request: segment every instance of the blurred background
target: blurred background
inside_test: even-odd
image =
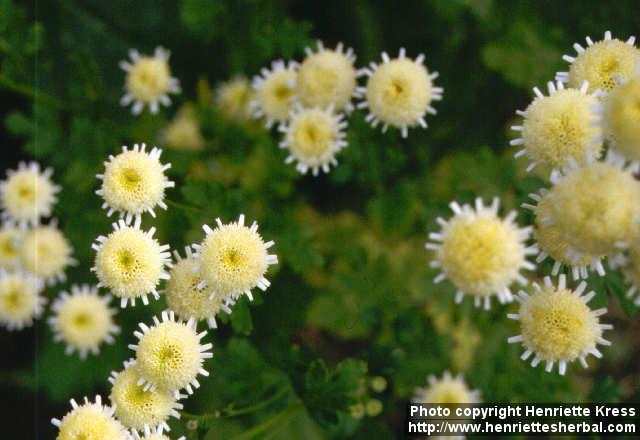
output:
[[[159,240],[177,250],[202,239],[201,225],[220,217],[227,223],[242,213],[259,222],[264,238],[275,240],[280,264],[270,270],[271,288],[264,294],[256,292],[254,302],[240,300],[230,317],[222,316],[209,338],[214,344],[214,358],[206,363],[212,375],[185,405],[185,416],[172,424],[172,435],[187,434],[189,439],[394,438],[401,436],[406,404],[428,374],[440,375],[446,370],[463,373],[471,389],[480,389],[484,402],[640,401],[639,314],[624,296],[626,287],[619,273],[589,279],[590,286],[599,292],[592,306],[607,306],[613,344],[587,371],[573,365],[565,378],[533,368],[518,358],[522,348],[505,343],[518,325],[504,316],[516,306],[495,305],[490,311],[475,310],[469,300],[454,305],[454,288],[446,282],[435,286],[424,243],[437,215],[448,216],[448,202],[500,197],[506,210],[515,209],[546,181],[524,172],[525,161],[515,161],[507,132],[516,111],[530,103],[532,86],[542,86],[567,64],[560,58],[588,34],[596,41],[607,30],[624,39],[637,32],[636,1],[586,2],[468,0],[311,2],[240,0],[125,1],[39,0],[35,2],[0,1],[0,93],[2,168],[15,168],[19,160],[34,159],[54,168],[54,180],[63,187],[55,213],[81,264],[67,271],[69,282],[46,289],[50,300],[71,283],[97,282],[89,269],[93,264],[92,240],[111,229],[95,191],[103,160],[126,143],[143,142],[164,147],[163,159],[174,164],[168,174],[177,187],[168,191],[169,209],[143,222],[157,227]],[[408,139],[368,127],[360,110],[349,117],[348,146],[338,157],[339,165],[326,176],[302,176],[283,162],[287,154],[276,147],[280,134],[257,123],[234,119],[212,103],[216,85],[239,75],[250,78],[276,58],[302,60],[305,46],[314,45],[319,38],[330,48],[340,41],[355,49],[358,67],[379,60],[380,53],[406,47],[409,57],[424,52],[428,68],[441,72],[436,82],[446,90],[428,129],[411,129]],[[123,330],[115,343],[85,361],[65,355],[43,319],[21,332],[0,331],[0,416],[12,439],[55,438],[49,420],[68,412],[68,399],[109,393],[107,375],[131,355],[132,328],[166,307],[163,299],[120,311],[115,319]],[[150,54],[157,44],[170,49],[172,74],[180,80],[183,90],[170,108],[136,117],[119,105],[125,78],[118,65],[131,47]],[[202,150],[190,151],[169,145],[160,133],[186,104],[195,116],[204,141]],[[531,224],[530,214],[519,211],[518,222]],[[549,265],[541,265],[535,278],[549,272]]]

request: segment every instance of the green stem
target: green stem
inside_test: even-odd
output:
[[[254,438],[258,435],[268,430],[273,426],[277,426],[281,429],[288,424],[291,419],[303,408],[303,404],[299,403],[288,407],[271,418],[259,424],[237,436],[233,437],[232,440],[246,440]]]
[[[252,413],[267,407],[285,395],[289,393],[290,389],[286,387],[281,389],[266,400],[257,403],[249,406],[237,409],[229,408],[222,409],[218,413],[220,417],[234,417]],[[199,415],[189,413],[185,411],[181,411],[181,416],[192,419],[206,419],[216,417],[216,414],[211,413]]]
[[[41,91],[27,85],[15,82],[6,76],[1,74],[0,75],[0,87],[5,88],[19,94],[30,98],[45,105],[61,110],[69,110],[65,103],[53,97],[43,93]]]
[[[167,199],[166,198],[166,203],[171,206],[182,209],[197,212],[203,212],[202,208],[197,207],[190,205],[177,202]]]

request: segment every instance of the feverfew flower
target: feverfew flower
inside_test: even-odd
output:
[[[598,158],[601,152],[603,143],[602,129],[594,123],[597,119],[594,109],[598,101],[594,94],[587,94],[588,84],[584,82],[579,89],[565,89],[561,81],[555,85],[549,81],[548,86],[549,96],[544,96],[536,86],[534,90],[536,97],[526,110],[516,112],[524,118],[523,125],[515,125],[510,128],[521,133],[521,137],[511,141],[510,145],[520,145],[524,147],[515,155],[518,157],[526,154],[532,161],[526,171],[532,170],[538,163],[548,166],[553,169],[559,169],[566,165],[567,159],[572,159],[578,163],[583,164]]]
[[[315,177],[321,168],[327,174],[330,170],[330,165],[337,165],[336,154],[347,146],[345,131],[347,124],[342,114],[335,114],[331,106],[324,110],[317,108],[304,108],[298,105],[292,113],[289,122],[281,125],[278,129],[284,133],[284,139],[279,143],[280,148],[287,148],[291,154],[286,158],[285,163],[297,162],[296,168],[300,173],[306,174],[310,168]]]
[[[115,211],[119,212],[121,218],[126,216],[127,222],[133,217],[140,217],[144,212],[148,212],[155,218],[154,208],[158,206],[166,210],[167,206],[163,201],[166,188],[174,187],[175,183],[169,180],[164,173],[172,164],[161,164],[160,157],[163,150],[153,147],[150,152],[145,151],[146,147],[144,143],[140,145],[135,144],[131,151],[127,146],[122,146],[122,153],[116,156],[110,155],[109,160],[104,162],[105,168],[104,174],[98,174],[97,178],[102,181],[101,187],[95,192],[104,199],[102,208],[107,210],[107,216],[111,216]]]
[[[545,226],[557,228],[559,237],[567,244],[564,257],[574,265],[580,266],[585,264],[584,258],[591,259],[591,266],[601,273],[605,272],[598,260],[603,256],[613,256],[618,254],[636,238],[640,220],[640,184],[629,171],[622,168],[624,160],[609,153],[606,162],[595,162],[583,167],[578,167],[574,164],[560,173],[553,174],[551,180],[554,185],[541,196],[542,201],[548,199],[548,205],[541,211],[535,210],[536,216],[541,215],[536,221]]]
[[[298,70],[298,64],[291,61],[287,64],[281,60],[272,61],[271,70],[265,68],[261,69],[261,75],[254,77],[253,83],[253,87],[255,94],[254,100],[250,103],[255,118],[260,118],[264,117],[266,120],[266,127],[269,128],[276,122],[283,122],[288,119],[296,89]]]
[[[57,226],[57,221],[53,220],[50,224],[38,226],[25,232],[20,247],[20,256],[21,264],[24,269],[45,280],[48,284],[52,284],[58,281],[62,282],[66,280],[65,270],[67,266],[77,264],[77,262],[72,256],[72,246]]]
[[[210,328],[217,328],[215,317],[221,310],[230,315],[233,299],[220,295],[211,296],[209,290],[204,287],[199,287],[202,280],[199,271],[200,263],[194,256],[190,247],[186,247],[186,257],[182,258],[178,252],[174,251],[176,261],[170,272],[170,279],[166,282],[165,295],[168,307],[177,314],[180,319],[187,320],[192,317],[196,320],[206,320]]]
[[[148,295],[152,294],[157,300],[159,296],[156,288],[161,279],[168,279],[169,275],[165,271],[165,265],[170,265],[170,254],[168,245],[160,245],[157,240],[153,238],[155,231],[153,227],[147,232],[140,229],[141,220],[138,216],[132,226],[123,220],[113,223],[113,231],[107,236],[99,236],[91,247],[96,251],[95,265],[91,270],[95,272],[99,280],[98,287],[106,287],[117,297],[121,299],[121,307],[126,307],[129,301],[134,306],[136,298],[141,298],[143,304],[148,304]]]
[[[416,388],[414,395],[413,402],[418,403],[447,404],[471,404],[480,403],[480,390],[470,390],[460,373],[454,378],[449,371],[445,371],[442,378],[439,379],[432,375],[427,376],[428,386],[424,388]]]
[[[268,253],[268,249],[275,244],[274,241],[264,242],[258,231],[258,225],[254,221],[250,227],[244,225],[245,216],[241,214],[238,221],[223,225],[220,218],[216,218],[217,226],[214,230],[207,225],[203,226],[206,236],[202,243],[194,246],[197,252],[196,257],[199,258],[202,281],[199,287],[207,287],[213,296],[218,295],[235,300],[243,294],[252,299],[251,289],[257,287],[265,291],[270,284],[265,275],[269,265],[277,264],[278,260],[276,255]]]
[[[640,77],[636,76],[625,83],[614,88],[596,110],[600,115],[600,124],[612,148],[616,151],[637,164],[640,160],[640,117]]]
[[[42,313],[46,300],[43,296],[40,295],[43,285],[39,279],[27,273],[21,272],[16,272],[8,273],[0,268],[0,324],[10,330],[19,330],[32,325],[34,319],[37,319]]]
[[[115,409],[115,416],[127,427],[137,431],[142,431],[146,429],[160,427],[169,430],[167,420],[171,417],[180,418],[179,410],[183,409],[183,405],[179,403],[173,392],[160,389],[151,390],[143,388],[139,383],[140,377],[135,368],[135,360],[131,359],[124,362],[124,370],[119,372],[112,372],[109,378],[112,388],[109,398]],[[180,399],[187,396],[179,395]]]
[[[179,80],[171,76],[170,68],[168,63],[170,52],[162,47],[156,47],[153,57],[140,55],[136,49],[129,49],[129,55],[131,62],[122,60],[119,65],[126,73],[125,86],[126,92],[120,101],[121,105],[127,106],[133,102],[132,113],[138,115],[146,104],[152,113],[157,113],[160,103],[165,106],[169,106],[171,101],[168,95],[180,92]]]
[[[592,354],[600,359],[602,355],[595,345],[611,345],[602,336],[603,330],[612,329],[611,325],[599,323],[599,317],[607,312],[605,308],[592,310],[586,305],[596,293],[592,291],[583,295],[586,288],[586,282],[582,281],[574,291],[566,288],[566,276],[560,275],[558,285],[554,285],[549,277],[545,277],[543,286],[533,283],[534,291],[531,296],[521,291],[515,298],[521,303],[518,314],[507,314],[509,318],[520,321],[521,334],[508,338],[509,343],[521,342],[526,350],[521,358],[525,360],[534,354],[531,364],[534,368],[542,361],[546,362],[546,371],[551,373],[554,363],[558,363],[558,370],[561,375],[565,374],[567,364],[578,359],[585,369],[587,367],[586,356]]]
[[[114,408],[102,404],[101,396],[97,395],[95,399],[95,403],[90,402],[85,396],[83,405],[78,405],[74,399],[69,400],[73,409],[61,419],[52,419],[50,422],[60,430],[55,440],[77,440],[81,439],[102,440],[131,440],[132,438],[128,431],[124,428],[120,422],[113,417],[114,412]]]
[[[426,248],[435,251],[435,260],[429,265],[434,268],[440,268],[441,272],[435,279],[436,284],[448,278],[458,290],[455,299],[457,303],[462,301],[464,294],[473,296],[476,307],[484,301],[485,310],[490,308],[491,297],[497,297],[501,303],[510,302],[512,298],[510,287],[515,281],[526,286],[527,280],[518,272],[522,269],[532,270],[536,267],[526,259],[527,255],[534,255],[537,251],[536,246],[527,247],[524,243],[528,239],[531,228],[519,228],[514,221],[516,214],[513,210],[502,220],[498,215],[499,201],[496,197],[488,208],[483,205],[482,201],[479,197],[475,203],[475,209],[469,205],[460,206],[456,201],[449,204],[455,215],[448,221],[438,217],[437,222],[443,227],[439,233],[429,233],[429,239],[434,241],[426,244]]]
[[[424,128],[428,127],[425,118],[427,113],[436,114],[436,110],[431,105],[432,101],[442,99],[443,88],[434,86],[433,81],[438,76],[437,72],[429,73],[423,63],[424,55],[420,55],[414,60],[406,58],[405,49],[401,47],[398,58],[391,59],[386,52],[382,53],[382,64],[371,63],[369,68],[362,69],[360,73],[368,77],[366,87],[357,87],[357,96],[364,99],[357,108],[368,108],[369,112],[365,120],[375,127],[382,122],[384,133],[389,125],[401,130],[402,137],[407,137],[408,129],[419,125]]]
[[[252,112],[250,104],[253,98],[253,91],[249,82],[246,78],[240,76],[232,79],[217,86],[215,93],[215,103],[218,109],[230,118],[240,120],[248,120],[251,116]]]
[[[114,324],[113,318],[115,311],[109,308],[110,296],[99,296],[97,288],[86,285],[79,286],[73,285],[70,293],[63,291],[52,305],[53,316],[48,319],[54,333],[55,342],[63,341],[66,345],[65,353],[69,355],[77,351],[82,359],[86,358],[87,353],[98,354],[100,345],[105,342],[110,344],[114,343],[114,337],[120,330],[118,326]]]
[[[626,42],[616,39],[612,39],[611,31],[606,31],[603,40],[594,43],[590,37],[586,37],[587,47],[585,48],[576,42],[573,46],[578,56],[563,55],[563,59],[571,64],[568,72],[558,72],[555,79],[575,88],[581,87],[586,80],[589,84],[591,92],[598,89],[608,93],[620,82],[625,81],[634,75],[637,63],[640,59],[640,50],[634,46],[635,37],[629,37]]]
[[[18,224],[22,227],[29,225],[36,225],[42,217],[49,217],[57,200],[56,193],[60,192],[60,187],[52,182],[51,178],[53,171],[50,167],[41,172],[40,165],[36,162],[25,163],[20,161],[17,170],[8,170],[6,179],[0,182],[0,207],[3,219]]]
[[[200,385],[196,377],[199,373],[204,376],[210,375],[203,367],[204,359],[212,357],[212,353],[208,351],[213,347],[211,343],[201,344],[200,341],[208,332],[197,333],[195,319],[190,319],[186,322],[175,321],[174,311],[163,311],[161,321],[155,316],[153,326],[149,327],[143,323],[138,324],[141,330],[133,333],[139,340],[138,345],[128,345],[136,354],[136,370],[141,377],[137,384],[144,385],[145,390],[163,389],[179,395],[178,390],[185,388],[189,395],[193,393],[193,387],[198,388]]]
[[[10,271],[18,268],[20,264],[19,254],[20,250],[20,245],[23,234],[22,230],[9,224],[4,224],[0,229],[0,269],[4,269]]]
[[[168,148],[187,151],[198,151],[204,148],[205,141],[201,133],[198,121],[193,108],[188,106],[183,106],[170,123],[161,131],[160,136],[163,144]]]
[[[164,429],[161,425],[155,429],[151,429],[147,427],[144,430],[142,438],[138,432],[134,432],[134,436],[135,440],[170,440],[172,439],[163,433]],[[186,440],[186,436],[181,436],[175,440]]]
[[[316,54],[308,46],[305,50],[307,56],[300,66],[298,77],[297,99],[306,107],[316,107],[325,108],[331,105],[338,111],[352,112],[353,108],[351,101],[357,86],[357,74],[354,64],[356,59],[352,49],[348,48],[343,52],[343,44],[339,42],[335,50],[325,48],[320,40],[318,41]]]

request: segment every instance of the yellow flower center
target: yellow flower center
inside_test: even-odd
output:
[[[127,91],[136,99],[143,102],[150,102],[156,100],[161,96],[166,94],[169,90],[171,77],[168,62],[154,57],[150,57],[142,56],[133,65],[126,78]]]
[[[352,64],[345,55],[332,50],[324,50],[305,59],[299,70],[299,95],[304,106],[325,108],[332,103],[337,111],[341,111],[350,100],[356,86],[356,73]]]
[[[282,70],[273,72],[265,79],[263,84],[257,92],[257,98],[265,115],[269,118],[279,121],[287,120],[291,106],[291,99],[294,95],[295,91],[292,85],[295,84],[297,73],[292,70]]]
[[[586,79],[589,83],[590,90],[600,89],[608,92],[614,88],[620,81],[624,81],[632,77],[635,73],[636,66],[640,58],[640,51],[634,46],[617,39],[599,41],[586,48],[584,52],[578,55],[569,70],[569,83],[571,87],[579,88]]]

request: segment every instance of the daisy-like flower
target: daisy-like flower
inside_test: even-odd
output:
[[[339,43],[334,50],[325,48],[321,41],[317,41],[317,53],[307,46],[305,50],[307,56],[300,66],[298,77],[297,99],[306,107],[316,107],[325,108],[331,105],[338,111],[352,112],[353,108],[351,101],[357,87],[357,73],[354,65],[356,57],[351,48],[344,49],[343,44]]]
[[[69,400],[73,409],[61,419],[52,419],[50,422],[60,430],[55,440],[77,440],[81,439],[102,440],[131,440],[132,438],[130,434],[119,421],[113,417],[114,412],[114,408],[102,404],[101,396],[97,395],[94,403],[90,402],[85,396],[84,400],[84,404],[80,405],[73,399]]]
[[[158,300],[159,295],[156,289],[161,279],[168,279],[169,275],[165,270],[165,265],[170,266],[170,258],[169,245],[160,245],[153,236],[156,229],[152,227],[148,232],[140,229],[141,220],[138,216],[132,226],[121,219],[112,225],[114,230],[107,236],[99,236],[91,247],[96,251],[95,266],[90,269],[96,273],[99,282],[98,287],[108,288],[121,302],[121,307],[126,307],[129,301],[134,306],[136,298],[141,298],[143,304],[148,305],[148,295],[152,294]]]
[[[640,163],[640,130],[638,130],[640,123],[640,76],[636,76],[625,83],[614,88],[603,102],[596,107],[596,111],[599,115],[600,124],[612,148],[636,164]]]
[[[52,305],[53,316],[48,319],[54,333],[55,342],[63,341],[66,345],[65,354],[70,355],[76,350],[79,354],[81,359],[85,359],[88,353],[98,354],[100,345],[104,343],[113,344],[115,335],[121,330],[113,321],[115,310],[109,308],[110,296],[99,296],[97,288],[86,285],[79,286],[73,285],[70,293],[63,291]]]
[[[33,321],[38,318],[42,314],[46,299],[40,295],[43,287],[41,280],[25,272],[16,272],[8,273],[0,268],[0,324],[10,330],[19,330],[32,325]]]
[[[442,378],[437,378],[433,375],[429,375],[427,379],[429,385],[423,388],[421,387],[416,388],[414,395],[413,402],[418,403],[447,404],[469,404],[480,403],[480,390],[470,390],[460,373],[454,377],[449,371],[445,371]]]
[[[198,151],[204,149],[205,141],[201,133],[197,118],[193,108],[188,106],[183,106],[172,121],[161,131],[160,136],[162,142],[166,147],[178,150],[191,151]]]
[[[534,246],[526,247],[525,242],[529,236],[531,227],[519,228],[515,222],[516,212],[512,211],[502,220],[498,215],[499,201],[496,197],[488,208],[484,206],[482,201],[479,197],[475,202],[475,209],[469,205],[463,205],[453,202],[449,205],[455,214],[448,222],[439,217],[437,221],[442,227],[441,232],[428,234],[431,241],[426,244],[426,248],[435,251],[435,260],[430,263],[431,268],[439,268],[442,272],[433,279],[438,283],[448,278],[457,289],[456,302],[461,302],[465,294],[472,296],[477,307],[483,302],[486,310],[490,308],[491,297],[497,297],[500,303],[510,302],[512,298],[510,286],[515,282],[526,286],[527,280],[519,273],[521,269],[532,270],[536,267],[526,259],[527,255],[535,255],[538,249]]]
[[[566,165],[567,159],[572,159],[578,163],[583,164],[599,157],[602,149],[603,139],[601,128],[593,122],[598,119],[594,109],[598,102],[594,94],[587,94],[588,83],[583,83],[580,89],[565,89],[562,83],[548,82],[549,96],[545,96],[536,86],[534,90],[536,97],[526,110],[515,112],[524,118],[522,125],[515,125],[510,128],[521,133],[521,137],[511,141],[510,145],[519,145],[523,147],[515,156],[519,157],[526,154],[532,162],[528,166],[527,171],[531,170],[539,163],[558,170]]]
[[[159,427],[169,430],[167,420],[171,417],[180,418],[179,410],[183,409],[183,405],[179,403],[176,397],[182,398],[187,396],[181,395],[177,396],[172,392],[161,389],[149,390],[142,387],[139,383],[140,377],[135,368],[135,360],[131,359],[124,362],[124,369],[119,372],[112,372],[108,380],[112,385],[110,400],[115,407],[115,416],[127,427],[137,431]]]
[[[20,264],[20,260],[19,256],[20,250],[20,246],[23,234],[22,230],[9,224],[5,224],[0,229],[0,268],[7,270],[14,270],[18,268]]]
[[[545,197],[548,192],[548,189],[543,189],[537,194],[529,194],[529,196],[536,204],[523,203],[522,207],[533,211],[535,215],[535,227],[533,235],[540,251],[535,259],[538,264],[550,257],[555,261],[552,270],[552,275],[557,276],[560,270],[563,266],[567,266],[571,268],[573,279],[578,280],[583,278],[587,278],[589,269],[603,275],[605,272],[601,260],[605,255],[593,255],[589,253],[583,253],[577,258],[571,257],[570,247],[557,226],[547,220],[551,215],[552,203],[550,197]]]
[[[41,225],[25,232],[20,247],[20,259],[22,267],[26,270],[43,279],[49,284],[53,284],[57,281],[62,282],[66,280],[65,270],[67,266],[77,264],[77,262],[72,256],[72,246],[62,232],[57,226],[57,222],[54,218],[48,225]]]
[[[240,120],[248,120],[251,116],[252,112],[250,103],[251,103],[253,96],[251,85],[245,77],[240,76],[232,79],[217,86],[215,93],[215,104],[219,110],[230,118]]]
[[[138,432],[134,432],[134,436],[135,440],[170,440],[172,439],[163,433],[165,429],[161,426],[155,429],[151,429],[147,427],[144,430],[142,436]],[[181,436],[175,440],[186,440],[186,436]]]
[[[171,167],[171,164],[162,164],[159,159],[163,150],[153,147],[150,152],[145,151],[147,146],[144,143],[140,145],[134,144],[133,150],[129,150],[127,146],[122,146],[122,153],[116,156],[110,155],[109,160],[104,162],[105,168],[104,174],[98,174],[97,178],[102,181],[101,187],[95,192],[105,200],[101,207],[107,210],[107,216],[111,216],[115,212],[119,212],[121,218],[125,216],[127,223],[134,217],[140,217],[144,212],[148,212],[155,218],[154,208],[158,206],[165,210],[167,206],[163,201],[166,188],[174,187],[175,183],[167,178],[164,172]]]
[[[255,97],[250,104],[254,118],[266,118],[266,128],[272,127],[275,122],[283,122],[287,120],[289,116],[297,86],[298,64],[291,61],[286,64],[281,60],[272,61],[271,70],[265,68],[261,69],[261,75],[254,77],[252,85],[255,93]]]
[[[619,82],[627,80],[635,74],[635,69],[640,57],[640,51],[635,46],[635,37],[631,36],[625,41],[613,39],[610,31],[605,31],[603,40],[594,43],[590,37],[586,37],[587,48],[582,47],[578,42],[573,45],[577,56],[564,55],[563,59],[571,64],[568,72],[558,72],[555,79],[567,84],[571,87],[578,88],[587,80],[591,91],[598,89],[609,93]]]
[[[296,168],[300,173],[306,174],[310,168],[313,175],[317,176],[320,169],[328,174],[331,165],[337,165],[336,155],[339,151],[347,146],[345,131],[347,123],[342,114],[335,114],[331,105],[325,110],[318,108],[304,108],[298,105],[291,113],[290,122],[280,125],[279,130],[284,133],[284,139],[279,143],[280,148],[287,148],[291,154],[286,158],[285,163],[297,162]]]
[[[153,317],[154,325],[149,327],[143,323],[138,324],[142,332],[136,330],[134,334],[139,340],[137,345],[132,344],[128,346],[136,352],[136,370],[140,376],[138,384],[144,386],[144,390],[153,390],[160,389],[175,393],[177,398],[179,390],[185,388],[189,394],[193,394],[193,387],[198,388],[200,385],[197,379],[198,374],[205,376],[210,375],[203,367],[204,360],[213,356],[209,351],[212,347],[211,343],[201,344],[201,340],[208,332],[196,333],[196,320],[190,319],[186,322],[176,321],[174,311],[164,311],[161,315],[161,322],[157,317]]]
[[[633,176],[630,170],[623,168],[624,159],[609,153],[605,162],[596,161],[583,167],[579,167],[574,163],[564,169],[563,173],[552,174],[551,179],[553,186],[537,198],[545,205],[540,209],[528,205],[524,206],[535,210],[538,227],[551,228],[560,240],[556,245],[541,245],[542,250],[547,254],[561,258],[560,262],[570,262],[573,267],[581,267],[587,264],[600,273],[605,273],[600,260],[603,256],[616,256],[636,238],[640,220],[640,184]],[[581,269],[582,277],[587,274]]]
[[[560,275],[558,285],[554,285],[549,277],[545,277],[543,286],[533,283],[534,290],[531,296],[521,290],[516,297],[521,306],[517,314],[508,314],[509,319],[519,320],[521,334],[508,338],[509,343],[521,342],[526,350],[521,357],[524,361],[534,354],[531,364],[534,368],[541,362],[546,362],[546,372],[551,372],[557,362],[559,374],[565,375],[567,364],[578,359],[584,368],[587,367],[586,356],[591,354],[599,358],[603,356],[595,345],[611,345],[602,336],[602,331],[612,329],[611,325],[599,323],[599,317],[606,312],[606,308],[591,310],[587,304],[596,293],[592,291],[583,295],[586,288],[586,282],[582,281],[574,291],[567,288],[565,275]]]
[[[158,113],[159,103],[168,107],[171,103],[169,95],[181,92],[178,79],[172,77],[169,62],[170,52],[162,47],[156,47],[155,51],[153,56],[140,55],[138,51],[134,49],[129,50],[130,61],[121,61],[119,65],[126,73],[125,86],[126,92],[120,100],[121,106],[127,106],[133,103],[132,113],[136,115],[142,111],[146,104],[152,113]]]
[[[207,287],[213,296],[220,295],[234,300],[244,293],[252,301],[251,289],[257,287],[265,292],[271,283],[264,277],[269,265],[277,264],[277,255],[268,253],[268,249],[276,243],[272,241],[264,242],[258,231],[258,225],[254,221],[250,227],[244,225],[245,216],[241,214],[238,221],[223,225],[220,218],[216,218],[217,226],[214,230],[207,225],[203,225],[206,236],[202,243],[194,246],[200,265],[200,273],[202,280],[199,287]]]
[[[18,224],[23,228],[29,225],[36,225],[41,218],[50,216],[54,205],[57,201],[56,194],[60,191],[60,187],[52,182],[51,177],[54,171],[50,168],[41,171],[40,166],[37,162],[24,163],[20,162],[17,170],[8,170],[6,179],[0,182],[0,207],[2,211],[2,218],[7,221]]]
[[[199,287],[202,280],[199,271],[200,263],[194,256],[190,247],[185,247],[186,257],[182,258],[178,252],[174,251],[176,261],[170,272],[170,279],[166,282],[165,294],[168,307],[177,314],[180,319],[185,320],[192,318],[196,320],[206,320],[210,328],[217,328],[215,317],[221,310],[230,315],[233,299],[220,295],[210,296],[210,291],[204,287]]]
[[[388,126],[399,128],[403,137],[407,137],[408,129],[419,125],[423,128],[427,128],[426,114],[436,114],[436,110],[431,105],[433,100],[442,100],[443,88],[434,86],[433,80],[439,76],[437,72],[430,73],[423,63],[425,55],[421,54],[414,60],[407,58],[405,49],[401,47],[398,58],[391,59],[387,53],[382,52],[382,64],[371,63],[369,68],[361,69],[360,74],[368,77],[366,87],[358,87],[355,94],[364,101],[358,104],[358,108],[368,108],[369,113],[365,120],[375,127],[382,122],[384,133]]]

